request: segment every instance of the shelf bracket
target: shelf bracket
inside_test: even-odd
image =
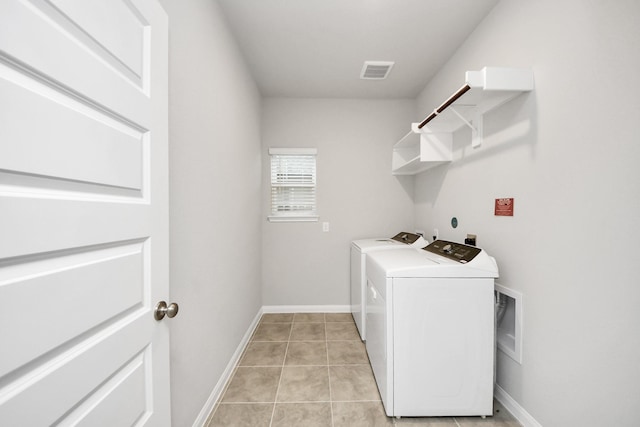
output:
[[[483,139],[483,115],[479,113],[475,113],[472,118],[471,122],[467,121],[453,106],[448,108],[467,126],[471,129],[472,135],[472,147],[475,148],[479,147],[482,143]]]

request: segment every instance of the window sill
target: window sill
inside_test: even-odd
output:
[[[268,216],[267,218],[269,222],[317,222],[319,217],[319,216],[308,215],[302,216],[297,216],[291,215],[293,216]]]

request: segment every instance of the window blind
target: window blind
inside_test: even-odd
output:
[[[315,150],[305,149],[301,150],[289,149],[270,149],[271,161],[271,217],[308,217],[312,219],[317,216],[316,207],[316,157]]]

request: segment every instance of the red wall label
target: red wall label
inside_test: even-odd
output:
[[[495,200],[495,208],[494,212],[495,216],[513,216],[514,208],[514,198],[500,198]]]

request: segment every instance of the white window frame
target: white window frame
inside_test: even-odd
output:
[[[269,148],[270,162],[270,208],[270,213],[267,218],[271,222],[301,222],[318,221],[317,206],[317,165],[316,161],[317,155],[317,148]],[[311,179],[300,182],[292,182],[280,181],[278,178],[277,170],[274,170],[274,156],[313,156],[313,165],[307,172],[311,174]],[[311,193],[313,196],[311,209],[307,210],[281,210],[276,206],[278,202],[277,196],[274,192],[276,188],[296,188],[305,187],[313,189]],[[304,200],[302,204],[308,204],[310,200]]]

